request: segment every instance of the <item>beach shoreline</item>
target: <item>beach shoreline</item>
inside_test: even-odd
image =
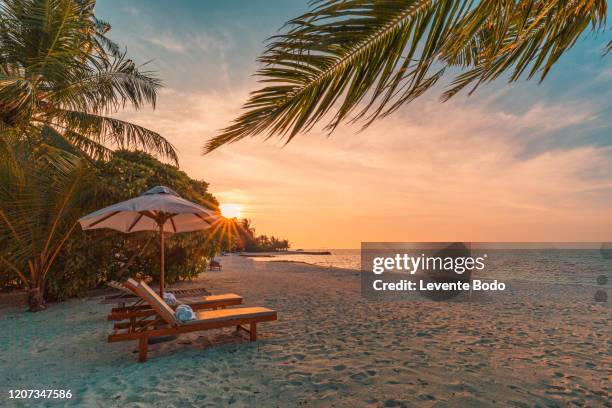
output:
[[[589,285],[585,285],[563,282],[543,282],[536,279],[530,280],[526,279],[516,278],[510,276],[503,281],[514,285],[518,285],[525,289],[533,288],[534,285],[547,289],[546,292],[554,296],[560,291],[576,293],[581,297],[588,296],[594,289],[602,286],[595,283]],[[228,259],[233,259],[238,256],[248,259],[252,258],[258,263],[273,263],[284,264],[300,266],[301,265],[312,267],[319,271],[337,271],[345,273],[361,273],[360,269],[347,267],[328,265],[322,265],[306,261],[295,260],[277,259],[272,255],[254,256],[243,254],[234,254],[219,258],[221,262]],[[5,309],[17,308],[27,305],[27,291],[23,290],[6,292],[0,292],[0,310]],[[167,285],[170,291],[174,288],[182,289],[195,288],[202,286],[202,281],[215,274],[217,272],[211,271],[201,274],[198,278],[181,281]],[[89,290],[87,294],[77,299],[91,299],[110,294],[116,293],[115,289],[102,287]],[[232,272],[237,269],[243,271],[245,268],[241,262],[232,262]],[[49,306],[76,299],[75,297],[61,302],[49,302]],[[493,280],[493,278],[484,276],[482,280]],[[247,267],[248,271],[255,268]],[[606,287],[610,286],[612,282],[609,282]],[[284,253],[279,253],[279,255],[284,255]]]
[[[108,344],[109,323],[104,320],[110,305],[99,305],[100,298],[75,299],[53,305],[42,313],[25,313],[18,307],[0,310],[0,328],[2,396],[11,388],[71,388],[75,396],[64,405],[113,406],[133,405],[168,406],[208,406],[235,404],[239,406],[278,406],[285,401],[312,406],[460,406],[606,405],[610,389],[611,366],[604,364],[609,348],[609,304],[593,303],[588,288],[574,290],[517,286],[501,298],[489,293],[449,302],[438,302],[422,299],[411,302],[369,301],[361,297],[359,272],[286,262],[257,262],[245,257],[231,256],[223,257],[223,270],[203,274],[196,280],[178,286],[205,286],[212,294],[234,292],[244,296],[244,305],[269,307],[278,311],[279,321],[260,325],[258,342],[250,343],[230,330],[217,330],[180,336],[178,340],[150,346],[149,362],[142,364],[136,362],[135,343]]]

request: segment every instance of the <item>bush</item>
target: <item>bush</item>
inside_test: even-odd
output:
[[[130,277],[142,278],[149,277],[158,280],[160,271],[159,262],[159,237],[157,232],[138,232],[127,234],[110,230],[79,231],[73,233],[50,274],[46,289],[46,297],[51,300],[60,300],[70,297],[84,295],[87,290],[103,286],[110,280],[121,280]],[[157,185],[166,185],[186,199],[208,207],[217,207],[218,203],[214,196],[208,192],[208,183],[192,179],[184,172],[173,166],[162,163],[148,154],[141,152],[117,151],[111,161],[96,163],[98,198],[90,211],[137,196]],[[218,238],[210,238],[207,231],[166,235],[166,283],[195,277],[206,269],[208,262],[218,251],[221,245]],[[148,242],[148,246],[142,255],[138,254]]]

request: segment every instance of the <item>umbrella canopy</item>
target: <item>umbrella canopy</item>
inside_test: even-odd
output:
[[[163,186],[158,186],[149,190],[138,197],[109,206],[82,217],[79,221],[83,229],[110,228],[126,233],[140,231],[159,230],[160,222],[163,222],[164,231],[173,233],[194,231],[208,228],[210,224],[216,217],[212,211],[182,198],[170,188]]]
[[[79,222],[83,230],[102,228],[108,228],[127,233],[131,232],[156,230],[160,232],[161,258],[160,293],[163,297],[165,263],[164,256],[164,232],[179,233],[207,229],[219,217],[211,210],[182,198],[170,188],[163,186],[158,186],[149,190],[138,197],[106,207],[80,218]]]

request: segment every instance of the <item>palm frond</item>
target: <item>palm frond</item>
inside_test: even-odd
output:
[[[209,152],[223,145],[254,135],[279,136],[289,142],[298,134],[309,130],[318,122],[329,117],[327,127],[331,133],[341,121],[366,119],[366,126],[378,117],[387,115],[425,93],[443,78],[450,68],[464,70],[441,98],[445,101],[469,85],[474,89],[509,72],[511,81],[515,81],[525,73],[529,79],[539,74],[541,81],[557,61],[590,26],[594,32],[602,29],[607,10],[605,0],[582,0],[571,2],[560,0],[483,1],[463,0],[326,0],[314,2],[311,11],[287,23],[283,33],[271,38],[270,44],[259,60],[262,66],[257,73],[263,86],[252,93],[243,108],[245,112],[204,146],[204,151]]]
[[[13,23],[11,26],[14,30],[7,32],[11,37],[7,43],[3,43],[8,61],[13,62],[21,60],[23,64],[28,66],[28,74],[34,82],[43,79],[47,81],[60,81],[64,78],[62,72],[87,58],[87,54],[85,46],[89,41],[89,35],[91,28],[91,7],[94,0],[74,1],[59,0],[29,1],[25,2],[21,1],[10,0],[5,2],[3,18],[11,19]]]
[[[128,105],[136,109],[149,105],[155,108],[157,95],[161,82],[155,75],[130,59],[107,35],[111,25],[93,15],[95,0],[6,0],[0,3],[0,125],[20,129],[22,134],[32,142],[50,143],[55,148],[62,146],[66,151],[93,159],[109,159],[109,148],[114,146],[139,148],[177,163],[177,154],[172,145],[157,133],[136,125],[106,117]],[[26,131],[33,131],[33,135],[26,136]]]
[[[161,82],[152,72],[139,70],[135,63],[122,54],[115,61],[92,72],[85,72],[83,76],[49,91],[44,97],[52,105],[72,110],[80,110],[98,113],[104,113],[111,112],[124,107],[129,103],[135,109],[139,109],[146,105],[150,105],[155,109],[157,92],[161,86]]]
[[[66,235],[71,230],[87,202],[85,198],[91,181],[91,173],[85,162],[60,150],[49,150],[34,157],[28,154],[30,160],[22,162],[22,166],[19,170],[28,177],[16,177],[4,167],[0,167],[0,215],[0,257],[7,263],[22,271],[27,269],[26,265],[35,258],[49,266],[49,262]]]
[[[102,53],[107,53],[113,57],[118,58],[122,57],[120,48],[118,44],[107,37],[106,34],[110,31],[111,27],[110,23],[94,16],[92,18],[94,24],[95,30],[93,41],[98,51]]]
[[[115,147],[121,149],[138,149],[155,153],[164,158],[178,164],[178,158],[174,146],[158,133],[132,123],[100,115],[77,111],[61,110],[54,115],[55,121],[47,124],[60,127],[68,131],[63,136],[78,143],[85,148],[94,148],[94,143],[88,146],[83,143],[85,138],[91,139],[96,144],[108,147]]]
[[[50,126],[46,125],[41,129],[41,133],[43,141],[50,146],[55,147],[90,161],[109,161],[112,157],[113,151],[102,144],[95,141],[90,137],[83,136],[69,129],[62,129],[59,131]]]
[[[29,81],[21,78],[7,77],[0,76],[0,119],[5,125],[12,126],[22,121],[27,119],[31,116],[34,109],[34,101],[32,85]]]

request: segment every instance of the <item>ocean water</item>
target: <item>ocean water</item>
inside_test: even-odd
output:
[[[606,289],[612,288],[612,258],[608,254],[604,255],[599,249],[499,249],[483,251],[488,254],[485,270],[473,272],[473,278],[526,281],[566,284],[600,287]],[[308,251],[329,251],[332,255],[282,254],[275,254],[271,257],[252,258],[258,261],[270,262],[281,261],[301,262],[318,266],[357,270],[361,270],[361,258],[359,249],[314,249]]]

